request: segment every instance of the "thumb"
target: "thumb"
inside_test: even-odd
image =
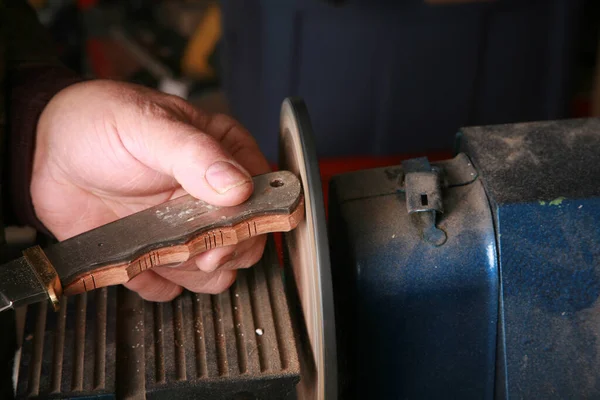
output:
[[[252,194],[253,188],[253,182],[250,174],[221,145],[216,139],[193,126],[178,120],[158,118],[147,118],[142,123],[137,125],[136,133],[128,140],[122,139],[127,150],[137,159],[149,167],[172,177],[190,194],[195,197],[217,206],[228,206],[240,204]]]

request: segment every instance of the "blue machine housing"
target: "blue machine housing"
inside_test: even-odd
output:
[[[435,213],[435,225],[447,235],[443,244],[429,242],[419,214],[407,201],[411,190],[419,192],[423,187],[409,188],[406,166],[368,170],[340,175],[332,179],[329,206],[329,223],[339,345],[341,398],[407,399],[412,398],[587,398],[600,396],[600,229],[600,170],[594,166],[600,154],[600,119],[588,119],[465,128],[458,134],[456,158],[431,165],[440,175],[442,211]]]
[[[496,260],[496,244],[491,213],[482,184],[471,167],[474,178],[470,183],[445,189],[443,197],[444,218],[438,220],[438,227],[447,233],[446,243],[438,247],[423,240],[407,211],[405,196],[400,190],[403,173],[402,168],[382,168],[343,175],[334,179],[331,188],[332,265],[336,295],[336,323],[339,327],[338,338],[343,344],[338,353],[356,356],[341,362],[348,385],[343,388],[341,398],[350,398],[353,393],[359,398],[395,399],[406,398],[437,398],[450,394],[455,398],[489,398],[493,391],[498,305],[498,276]],[[463,157],[436,165],[451,172],[469,164],[468,159]]]

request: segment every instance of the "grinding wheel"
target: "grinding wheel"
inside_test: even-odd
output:
[[[312,127],[307,108],[301,99],[289,98],[283,102],[280,120],[280,129],[279,168],[295,173],[301,181],[305,198],[305,218],[296,229],[284,235],[284,250],[286,254],[286,263],[287,280],[293,280],[294,291],[293,295],[298,303],[298,318],[304,335],[299,342],[299,350],[301,362],[301,380],[297,387],[298,399],[325,399],[329,400],[337,398],[337,362],[333,294],[324,202],[317,155]]]

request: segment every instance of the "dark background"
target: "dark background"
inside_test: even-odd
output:
[[[356,160],[360,158],[382,159],[410,154],[436,154],[452,152],[454,134],[460,127],[600,115],[600,75],[597,58],[600,18],[600,2],[593,0],[277,0],[168,1],[148,0],[126,1],[80,0],[76,1],[31,1],[53,36],[64,62],[87,77],[116,79],[134,82],[177,94],[206,109],[228,113],[239,119],[254,135],[268,158],[276,163],[279,108],[285,96],[301,96],[306,100],[313,122],[319,155],[324,159]]]

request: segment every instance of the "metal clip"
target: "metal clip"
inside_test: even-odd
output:
[[[442,198],[442,188],[440,172],[437,168],[431,166],[428,159],[425,157],[405,160],[402,164],[404,171],[404,180],[403,184],[406,197],[406,204],[409,215],[413,215],[412,221],[421,228],[423,239],[435,246],[441,246],[446,242],[447,236],[445,232],[437,227],[437,213],[444,213]]]

